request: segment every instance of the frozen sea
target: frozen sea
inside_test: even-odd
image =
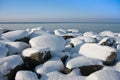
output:
[[[120,23],[105,22],[0,22],[0,27],[5,28],[12,30],[22,29],[33,28],[40,27],[42,26],[47,28],[45,29],[48,29],[52,31],[52,30],[57,29],[61,29],[59,28],[63,29],[67,29],[65,30],[70,29],[77,29],[81,32],[92,31],[96,32],[107,31],[105,30],[115,32],[120,32]]]

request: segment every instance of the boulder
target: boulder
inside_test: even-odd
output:
[[[82,56],[78,57],[76,57],[72,59],[67,62],[66,67],[64,71],[64,73],[68,73],[67,74],[71,72],[73,70],[71,69],[79,68],[81,73],[83,76],[87,76],[92,73],[101,69],[102,69],[103,65],[102,67],[102,62],[101,61],[96,59],[92,59]]]
[[[23,30],[14,30],[16,31],[11,31],[3,34],[2,33],[1,38],[5,40],[16,41],[22,41],[27,39],[29,35],[27,31]],[[26,41],[25,40],[25,42],[26,42]]]
[[[64,70],[64,66],[60,58],[55,57],[49,60],[43,64],[36,66],[35,70],[37,74],[44,74],[54,71],[63,71]]]
[[[110,47],[114,46],[115,42],[116,43],[115,39],[107,37],[106,37],[102,39],[98,44],[105,46],[112,46]]]
[[[15,80],[39,80],[37,76],[34,72],[30,71],[20,70],[22,71],[18,71],[15,77]]]
[[[2,75],[7,77],[8,79],[9,80],[14,80],[15,75],[17,71],[23,69],[23,63],[24,63],[21,57],[17,55],[11,55],[13,56],[9,56],[1,59],[0,62],[0,72]]]
[[[31,39],[29,42],[30,43],[32,47],[39,47],[50,48],[52,50],[60,50],[61,51],[65,49],[64,45],[65,47],[65,40],[60,36],[58,36],[49,34],[47,35],[42,35]]]
[[[66,75],[61,73],[57,71],[53,71],[53,72],[48,73],[45,75],[44,75],[39,79],[42,80],[85,80],[86,77],[82,76],[74,75]]]
[[[88,43],[84,44],[80,47],[79,54],[83,55],[87,57],[99,59],[103,61],[105,65],[106,63],[108,65],[113,63],[116,58],[116,49],[113,48],[108,46],[102,46],[98,44],[94,43]]]
[[[102,62],[100,60],[89,58],[82,56],[78,56],[80,57],[76,57],[72,59],[71,59],[67,62],[66,67],[70,69],[76,68],[84,66],[97,65],[102,65]]]
[[[0,46],[0,58],[6,57],[8,55],[8,51],[9,51],[7,47],[3,46]]]
[[[22,54],[24,58],[24,61],[26,65],[27,69],[34,70],[34,68],[38,65],[43,63],[49,59],[51,58],[51,54],[49,49],[47,48],[40,49],[39,47],[39,49],[35,48],[28,48],[24,50],[23,50]]]
[[[86,78],[86,80],[120,80],[120,72],[113,70],[101,70],[99,71],[98,71],[94,73],[93,73]]]
[[[30,45],[24,42],[6,42],[6,46],[9,50],[8,55],[20,54],[23,50],[29,47],[30,47]]]

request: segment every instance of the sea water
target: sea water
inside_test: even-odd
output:
[[[45,28],[50,30],[53,31],[55,29],[66,29],[64,30],[71,29],[77,29],[81,32],[92,31],[97,32],[106,31],[110,31],[120,33],[120,23],[111,23],[97,22],[0,22],[0,27],[12,30],[16,30],[21,29],[19,30],[24,29],[30,28],[45,27]]]

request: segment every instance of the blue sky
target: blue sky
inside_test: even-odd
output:
[[[8,21],[21,21],[19,22],[28,21],[43,21],[41,22],[47,21],[51,21],[49,22],[56,21],[63,21],[61,22],[68,21],[82,21],[99,20],[108,20],[119,19],[120,21],[120,0],[0,0],[0,20],[1,22]]]

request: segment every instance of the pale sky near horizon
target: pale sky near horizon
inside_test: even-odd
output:
[[[5,21],[9,22],[14,21],[18,21],[22,22],[27,21],[43,21],[41,22],[47,21],[51,21],[49,22],[56,21],[63,21],[61,22],[68,21],[75,21],[98,20],[110,20],[115,19],[120,20],[120,0],[0,0],[0,22],[4,22]]]

